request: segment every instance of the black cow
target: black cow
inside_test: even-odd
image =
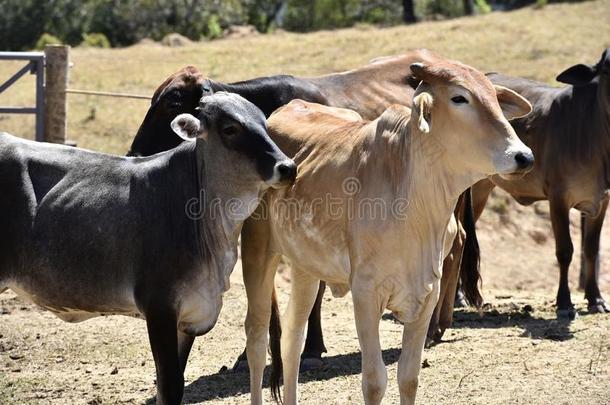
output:
[[[610,48],[605,50],[599,62],[594,65],[577,64],[558,75],[557,80],[571,85],[560,88],[525,79],[495,74],[490,75],[491,82],[513,89],[529,100],[533,106],[533,112],[528,116],[512,122],[517,134],[533,151],[537,159],[533,170],[521,179],[506,180],[497,176],[479,183],[473,187],[476,214],[480,214],[494,184],[506,190],[520,203],[528,204],[538,200],[549,199],[551,219],[556,243],[556,254],[560,269],[560,280],[557,295],[557,317],[574,319],[576,313],[572,304],[568,280],[568,272],[573,253],[569,227],[569,210],[574,207],[586,215],[584,234],[584,251],[586,268],[585,291],[589,312],[594,313],[610,312],[610,308],[600,294],[595,273],[601,230],[608,202],[607,192],[610,188]]]
[[[260,110],[238,95],[223,92],[202,98],[199,119],[184,113],[171,122],[174,129],[186,142],[175,149],[146,158],[119,157],[58,145],[36,143],[0,133],[0,292],[8,288],[53,312],[65,321],[76,322],[100,315],[120,314],[145,318],[157,372],[159,404],[176,404],[181,401],[184,383],[183,373],[194,336],[205,334],[214,326],[221,308],[223,294],[229,286],[229,276],[237,259],[237,241],[243,221],[257,206],[261,192],[269,186],[278,187],[292,183],[296,176],[296,165],[281,152],[268,136],[264,116]]]

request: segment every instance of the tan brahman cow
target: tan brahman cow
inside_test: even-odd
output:
[[[249,309],[246,322],[248,359],[250,368],[252,404],[262,403],[261,379],[266,357],[266,336],[275,270],[281,255],[285,255],[292,265],[292,291],[287,311],[282,320],[281,350],[284,369],[284,402],[296,405],[299,361],[307,319],[317,294],[319,280],[326,281],[335,296],[344,296],[351,289],[357,330],[362,352],[363,391],[365,404],[379,404],[384,394],[387,377],[380,346],[378,328],[382,313],[389,308],[404,325],[403,344],[398,370],[401,404],[414,403],[427,326],[438,297],[442,263],[457,228],[449,225],[458,197],[469,186],[490,174],[511,175],[528,171],[533,165],[533,154],[517,137],[507,120],[530,113],[531,106],[525,99],[512,91],[492,84],[484,75],[469,66],[432,56],[426,63],[413,63],[410,68],[421,81],[413,97],[413,117],[408,107],[392,106],[373,122],[347,119],[335,109],[296,100],[277,110],[267,122],[273,139],[299,166],[297,180],[290,189],[268,191],[255,214],[244,223],[242,241],[247,247],[243,262]]]

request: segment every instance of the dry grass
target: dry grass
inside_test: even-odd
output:
[[[285,33],[248,38],[196,43],[183,48],[169,48],[158,45],[138,45],[127,48],[105,50],[78,48],[72,50],[71,57],[74,67],[71,72],[70,88],[150,94],[170,74],[186,64],[194,64],[213,78],[225,81],[231,81],[279,73],[311,76],[358,67],[375,57],[401,53],[411,48],[428,47],[448,57],[460,60],[486,71],[500,71],[551,82],[560,71],[577,62],[596,62],[603,48],[610,46],[610,0],[597,1],[549,6],[539,10],[528,8],[508,13],[494,13],[483,16],[380,29],[368,27],[314,33],[305,35]],[[69,95],[69,137],[85,148],[121,154],[125,153],[148,107],[147,101]],[[33,80],[27,80],[0,96],[0,105],[33,105]],[[33,137],[33,118],[28,116],[0,116],[0,130],[28,137]],[[2,62],[0,66],[0,77],[6,77],[17,69],[18,64]]]

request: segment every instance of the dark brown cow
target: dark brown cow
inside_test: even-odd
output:
[[[557,80],[570,85],[558,88],[530,80],[495,74],[490,75],[491,82],[513,89],[528,99],[533,105],[533,113],[526,117],[512,122],[517,134],[534,152],[536,159],[534,169],[523,178],[508,180],[495,176],[476,185],[473,189],[476,214],[480,214],[489,195],[495,184],[507,191],[520,203],[527,204],[540,200],[549,200],[552,225],[556,243],[556,254],[560,269],[560,280],[557,296],[557,317],[573,319],[576,314],[571,298],[568,282],[568,272],[573,253],[573,246],[569,231],[569,210],[574,207],[586,215],[584,234],[584,252],[586,267],[585,295],[590,313],[610,312],[610,307],[601,296],[595,275],[596,259],[598,255],[600,234],[608,203],[607,192],[610,187],[610,49],[606,49],[598,63],[594,65],[579,64],[569,68],[557,76]]]

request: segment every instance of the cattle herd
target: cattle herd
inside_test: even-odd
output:
[[[427,340],[439,340],[450,323],[458,284],[471,304],[480,307],[478,249],[474,225],[492,189],[498,185],[524,204],[548,198],[560,272],[556,316],[569,319],[575,316],[567,280],[573,249],[569,231],[568,209],[576,208],[584,214],[585,295],[590,313],[610,312],[600,293],[596,277],[600,232],[608,203],[606,192],[610,185],[610,48],[595,65],[575,64],[556,78],[569,85],[559,88],[520,78],[484,73],[423,49],[377,59],[356,70],[313,78],[280,75],[227,84],[207,78],[191,65],[168,77],[155,92],[150,107],[125,158],[65,146],[31,142],[0,132],[0,293],[8,288],[71,323],[103,315],[127,315],[145,319],[157,374],[157,404],[181,404],[186,363],[195,337],[209,332],[217,321],[241,240],[241,255],[248,305],[245,323],[247,345],[235,367],[249,367],[251,403],[261,405],[263,377],[268,346],[271,352],[271,385],[273,398],[291,405],[298,402],[298,369],[319,366],[325,349],[320,322],[321,300],[327,285],[337,298],[351,291],[356,328],[362,354],[362,387],[364,404],[380,404],[388,381],[379,339],[379,322],[386,309],[404,326],[397,381],[402,405],[415,403],[422,352]],[[282,255],[291,263],[291,293],[286,313],[280,319],[274,284],[276,270]],[[285,388],[280,396],[280,376]]]

